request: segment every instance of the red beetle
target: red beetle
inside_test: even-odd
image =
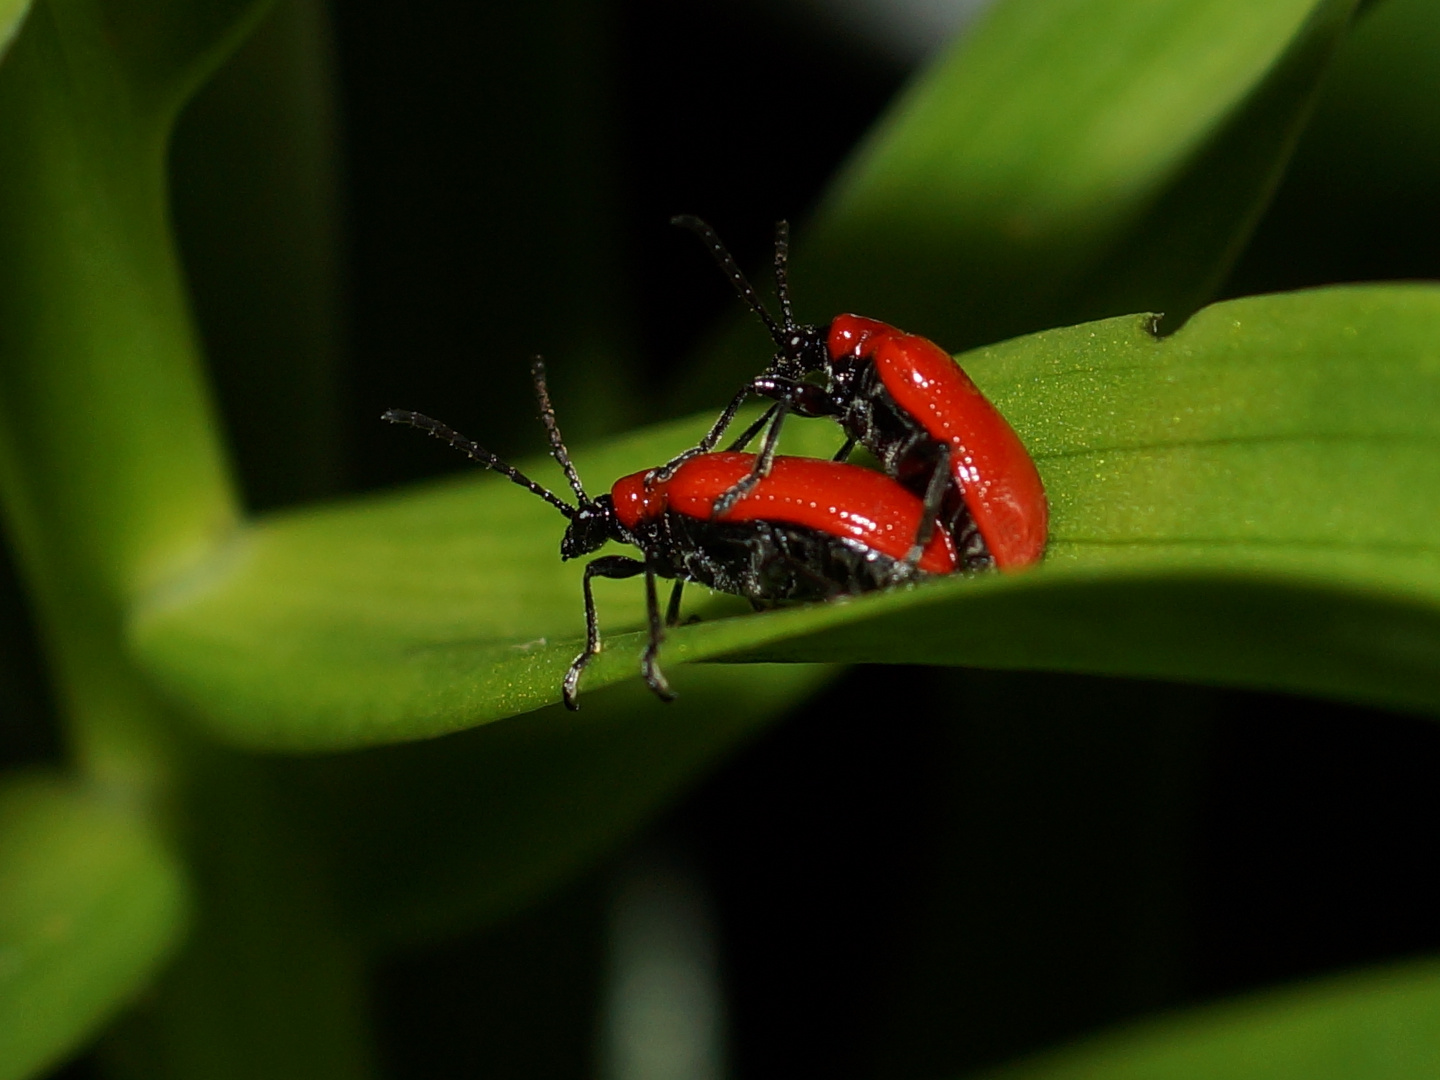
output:
[[[880,457],[888,470],[905,482],[918,481],[921,491],[931,471],[923,466],[943,456],[966,508],[997,568],[1023,567],[1041,559],[1048,536],[1048,504],[1038,471],[1017,434],[949,354],[929,340],[862,316],[843,314],[830,322],[827,345],[831,402],[848,400],[846,430]]]
[[[924,497],[928,515],[919,539],[924,539],[936,518],[958,539],[965,568],[1015,569],[1034,563],[1043,556],[1048,530],[1048,504],[1036,466],[1011,426],[943,349],[926,339],[859,315],[841,314],[826,327],[796,323],[787,287],[788,229],[783,221],[776,228],[775,267],[782,322],[773,319],[712,229],[697,218],[682,215],[673,221],[699,234],[741,297],[767,326],[778,348],[767,370],[740,390],[692,454],[712,451],[745,399],[754,394],[777,402],[734,445],[738,450],[769,424],[755,470],[721,500],[721,509],[745,494],[770,467],[782,422],[787,414],[835,418],[849,437],[836,458],[843,460],[857,442],[873,452],[888,473]],[[661,479],[684,455],[655,475]]]
[[[608,495],[587,496],[561,438],[545,385],[543,364],[537,358],[532,371],[554,458],[564,471],[578,502],[572,505],[441,422],[414,412],[389,409],[382,418],[423,429],[546,500],[570,521],[561,542],[561,557],[566,560],[593,553],[611,540],[638,547],[643,558],[604,554],[586,565],[583,581],[587,642],[564,676],[561,696],[573,710],[580,674],[601,646],[591,582],[593,577],[622,578],[645,575],[650,640],[642,658],[642,674],[652,690],[666,701],[673,696],[656,662],[664,625],[676,625],[684,583],[692,582],[745,597],[758,608],[786,600],[809,600],[872,591],[960,569],[956,543],[947,531],[931,529],[923,543],[917,543],[927,511],[920,497],[880,472],[830,461],[779,456],[742,497],[717,510],[717,503],[756,471],[757,455],[731,452],[690,456],[662,480],[646,483],[655,470],[634,473],[617,481]],[[676,581],[663,624],[656,591],[657,576]]]
[[[609,496],[617,525],[634,537],[656,533],[655,542],[636,546],[669,549],[674,577],[692,580],[760,602],[781,599],[809,599],[878,589],[911,576],[903,568],[922,520],[923,504],[914,494],[879,472],[832,461],[788,456],[775,456],[771,469],[745,497],[717,513],[715,503],[754,470],[755,454],[724,452],[697,456],[685,461],[667,480],[646,485],[647,470],[618,479]],[[724,560],[697,573],[688,572],[695,552],[710,561],[715,540],[731,532],[747,539],[758,523],[778,536],[788,529],[820,538],[826,554],[819,560],[791,550],[785,543],[770,544],[757,561],[734,573],[743,560]],[[945,575],[960,568],[953,538],[937,530],[913,560],[923,574]],[[684,534],[696,543],[663,543]]]

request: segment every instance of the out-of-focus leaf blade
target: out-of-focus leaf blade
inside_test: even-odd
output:
[[[117,654],[121,609],[132,595],[198,558],[235,524],[236,508],[171,241],[166,200],[165,150],[168,122],[190,82],[256,8],[255,4],[101,3],[84,0],[44,0],[34,5],[0,69],[0,374],[0,498],[10,542],[45,639],[76,753],[90,773],[138,788],[165,771],[147,692]],[[135,54],[142,42],[164,38],[169,58],[197,66],[190,74],[166,71]]]
[[[338,384],[342,332],[338,117],[333,36],[322,0],[286,0],[270,7],[267,18],[186,107],[177,122],[169,157],[174,222],[198,323],[249,507],[271,507],[332,494],[338,485],[342,441]]]
[[[1132,316],[1024,337],[961,358],[1017,429],[1038,461],[1052,501],[1052,543],[1044,566],[1031,573],[950,579],[910,591],[680,627],[669,636],[667,663],[742,654],[748,658],[953,663],[1173,677],[1321,693],[1440,710],[1440,507],[1424,495],[1440,483],[1440,288],[1416,285],[1323,290],[1215,304],[1168,339],[1153,336],[1148,318]],[[187,585],[153,598],[132,624],[135,655],[161,682],[230,739],[257,746],[338,747],[422,737],[535,708],[555,700],[559,678],[580,645],[579,567],[556,567],[554,543],[563,521],[549,506],[496,478],[433,487],[264,522]],[[609,648],[585,674],[589,689],[634,676],[642,635],[615,632],[644,624],[640,587],[616,581],[597,590]],[[700,417],[580,456],[581,475],[611,478],[662,460],[704,424]],[[833,430],[819,423],[810,448],[834,445]]]
[[[0,1079],[32,1076],[76,1050],[145,985],[178,940],[185,925],[188,891],[176,861],[164,843],[134,814],[72,784],[42,777],[12,777],[0,784]]]
[[[1087,274],[1085,282],[1060,297],[1060,304],[1050,315],[1056,324],[1138,310],[1162,311],[1177,322],[1216,297],[1220,285],[1240,255],[1279,184],[1346,30],[1355,5],[1347,0],[1318,4],[1286,49],[1245,101],[1192,159],[1165,186]]]
[[[1178,310],[1183,298],[1193,308],[1216,283],[1271,191],[1354,6],[1352,0],[1286,0],[1259,5],[1237,0],[1012,0],[997,4],[944,60],[912,86],[843,174],[797,253],[794,277],[803,308],[819,318],[840,310],[864,311],[958,348],[1037,329],[1136,310]]]
[[[29,0],[0,0],[0,61],[3,61],[5,52],[23,20],[30,6]]]
[[[1440,7],[1428,0],[1386,0],[1367,6],[1339,54],[1282,185],[1226,290],[1237,295],[1372,278],[1440,278],[1440,64]]]
[[[64,578],[67,591],[112,596],[155,576],[230,525],[232,511],[225,467],[195,354],[186,302],[170,245],[164,200],[163,123],[130,111],[131,92],[116,69],[107,32],[116,13],[62,0],[37,5],[0,72],[0,251],[0,477],[14,545],[32,583],[48,571]],[[84,418],[85,439],[74,438],[76,418]]]
[[[57,22],[76,33],[68,35],[73,43],[102,48],[91,59],[116,61],[139,104],[155,107],[167,119],[261,19],[273,0],[210,0],[204,3],[176,0],[47,0],[46,6],[56,9]]]
[[[1197,1010],[1105,1035],[1027,1062],[1012,1064],[984,1076],[1014,1080],[1207,1080],[1406,1080],[1440,1073],[1440,965],[1432,962],[1354,974],[1309,986],[1286,989]]]

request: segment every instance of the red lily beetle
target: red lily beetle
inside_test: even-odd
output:
[[[721,508],[744,495],[770,467],[783,421],[788,414],[836,419],[848,436],[836,459],[843,460],[857,442],[871,451],[889,474],[924,497],[928,513],[959,540],[966,569],[994,566],[1006,571],[1027,566],[1042,558],[1048,534],[1048,504],[1038,470],[1015,431],[947,353],[929,340],[863,316],[843,314],[824,327],[800,324],[794,318],[787,283],[788,227],[784,221],[777,226],[774,258],[781,322],[772,318],[712,228],[697,218],[683,215],[672,220],[699,235],[744,302],[759,316],[778,347],[767,369],[741,389],[691,454],[712,451],[747,396],[769,397],[776,402],[731,448],[741,448],[769,424],[754,471],[721,500]],[[660,479],[686,456],[682,455],[655,476]]]
[[[693,454],[661,481],[646,483],[654,469],[618,479],[610,493],[591,498],[584,490],[560,434],[546,388],[543,364],[537,357],[531,369],[553,456],[565,473],[578,503],[570,504],[440,421],[406,410],[387,410],[382,419],[422,429],[547,501],[570,521],[560,544],[564,561],[592,553],[611,540],[636,546],[643,556],[602,555],[586,565],[583,584],[587,644],[570,666],[562,682],[562,700],[574,710],[580,674],[601,647],[591,582],[594,577],[619,578],[645,576],[649,638],[642,660],[642,674],[652,691],[666,701],[674,697],[656,662],[664,626],[677,624],[684,583],[693,582],[747,598],[757,608],[788,600],[810,600],[866,592],[956,571],[961,566],[954,538],[943,529],[925,529],[926,508],[918,496],[883,473],[832,461],[775,456],[766,474],[723,509],[716,505],[755,471],[757,455],[736,453]],[[657,576],[675,580],[663,624],[656,591]]]

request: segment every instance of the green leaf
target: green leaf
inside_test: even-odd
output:
[[[29,8],[29,0],[0,0],[0,62],[4,59],[5,52],[23,20]]]
[[[952,348],[1137,309],[1187,313],[1205,301],[1268,198],[1354,6],[1353,0],[1099,0],[1011,0],[997,4],[948,56],[910,89],[843,174],[797,253],[794,280],[809,311],[859,310],[927,334]]]
[[[260,520],[208,567],[139,608],[131,628],[138,657],[168,688],[231,740],[249,746],[328,749],[425,738],[556,702],[559,678],[583,644],[582,563],[560,564],[557,549],[565,521],[550,507],[492,473]],[[644,624],[643,590],[633,582],[598,582],[596,591],[607,649],[587,671],[583,686],[594,690],[638,671],[637,636],[614,631]],[[663,461],[703,433],[704,417],[641,432],[575,458],[583,477],[617,477]],[[565,486],[552,463],[526,463],[528,474]],[[718,609],[694,588],[686,611]],[[831,446],[835,437],[817,424],[809,432]],[[735,610],[746,606],[722,597],[717,608]],[[415,432],[397,431],[396,438],[420,438]]]
[[[57,778],[11,777],[0,783],[0,1080],[32,1076],[74,1052],[149,981],[181,935],[186,920],[187,888],[174,856],[151,828],[126,808]]]
[[[1058,297],[1059,305],[1047,313],[1056,324],[1138,310],[1162,311],[1178,323],[1215,297],[1279,185],[1348,28],[1355,3],[1346,0],[1317,4],[1290,42],[1246,98],[1153,198],[1087,271],[1085,280]]]
[[[163,168],[165,122],[129,109],[132,90],[116,67],[108,32],[120,33],[117,11],[52,0],[35,8],[0,73],[0,163],[6,175],[0,198],[0,476],[20,555],[34,577],[46,571],[96,580],[96,590],[119,594],[167,571],[168,564],[230,525],[233,512],[226,468],[198,363],[186,302],[169,238]],[[131,13],[138,33],[160,33],[162,22]],[[84,418],[85,439],[75,437],[77,418]]]
[[[710,620],[671,632],[664,662],[729,658],[946,663],[1128,674],[1295,690],[1429,710],[1440,709],[1440,519],[1434,500],[1417,495],[1440,487],[1440,288],[1419,285],[1332,289],[1215,304],[1170,338],[1156,339],[1146,318],[1132,316],[1034,335],[966,355],[963,364],[1010,418],[1038,460],[1052,501],[1052,542],[1045,565],[1033,573],[955,578],[900,592],[735,618],[733,604],[702,605]],[[557,566],[554,547],[563,523],[550,507],[494,476],[408,491],[262,522],[187,585],[153,598],[131,623],[134,653],[155,678],[229,740],[252,746],[320,749],[422,738],[554,702],[561,674],[582,643],[578,565]],[[633,582],[602,583],[596,593],[608,649],[586,673],[587,690],[634,677],[643,634],[616,631],[643,625],[642,590]],[[616,477],[665,459],[703,427],[705,417],[648,431],[578,456],[582,476]],[[834,430],[820,422],[799,433],[810,452],[834,445]]]
[[[1440,174],[1440,69],[1432,62],[1440,42],[1440,10],[1425,0],[1386,0],[1368,9],[1341,53],[1295,163],[1315,181],[1328,168],[1330,183],[1355,200],[1378,197],[1382,204],[1400,195],[1419,199],[1433,194]]]
[[[274,507],[334,493],[341,470],[340,344],[342,333],[339,179],[340,140],[334,51],[326,9],[321,0],[289,0],[275,5],[250,38],[187,105],[177,122],[169,156],[173,216],[193,304],[248,505]]]
[[[0,70],[0,327],[0,500],[19,569],[37,611],[74,746],[84,768],[115,783],[148,784],[167,769],[150,699],[117,653],[121,609],[131,596],[199,558],[234,526],[237,511],[171,240],[166,202],[165,142],[171,117],[190,82],[259,7],[251,2],[196,5],[169,0],[160,5],[44,0],[34,6]]]
[[[985,1074],[1010,1080],[1208,1080],[1404,1080],[1440,1073],[1440,964],[1432,961],[1361,973],[1296,988],[1289,988],[1187,1013],[1099,1037],[1061,1051]]]
[[[96,73],[114,64],[141,110],[167,123],[187,98],[256,25],[270,5],[271,0],[208,0],[204,4],[188,0],[45,0],[73,46],[80,46],[83,66]]]
[[[1432,278],[1436,276],[1435,211],[1440,184],[1440,66],[1432,62],[1440,50],[1440,7],[1428,0],[1389,0],[1368,6],[1339,54],[1275,201],[1227,287],[1234,295],[1380,276]]]
[[[1440,590],[1440,513],[1428,494],[1440,487],[1440,288],[1418,285],[1341,288],[1238,300],[1209,307],[1172,337],[1156,341],[1133,317],[1053,331],[978,351],[962,358],[1025,437],[1040,465],[1052,502],[1052,543],[1041,572],[1006,579],[948,580],[927,589],[857,600],[863,616],[832,608],[778,613],[763,621],[780,645],[747,651],[751,658],[952,663],[1167,678],[1313,693],[1430,712],[1440,711],[1440,625],[1435,621]],[[730,626],[694,627],[694,649],[709,656],[724,649]]]

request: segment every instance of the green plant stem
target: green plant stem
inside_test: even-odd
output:
[[[164,165],[166,119],[138,105],[106,51],[99,22],[70,4],[38,4],[0,72],[0,155],[7,172],[0,194],[0,489],[13,547],[34,603],[75,756],[87,772],[106,781],[150,787],[164,767],[157,708],[121,652],[120,629],[124,605],[210,553],[236,525],[237,507],[203,375],[168,223]]]
[[[121,634],[126,614],[140,597],[166,592],[238,533],[239,513],[170,228],[166,173],[167,140],[179,103],[261,4],[106,6],[89,0],[49,0],[36,6],[0,72],[0,491],[10,538],[45,644],[73,755],[86,778],[159,815],[163,831],[186,847],[197,892],[196,932],[146,1005],[131,1016],[127,1030],[140,1032],[111,1069],[151,1077],[214,1077],[220,1062],[234,1075],[361,1077],[369,1053],[358,1025],[362,959],[325,916],[325,887],[311,860],[293,856],[288,820],[269,802],[263,770],[236,755],[213,750],[167,721],[167,707],[132,667]]]

